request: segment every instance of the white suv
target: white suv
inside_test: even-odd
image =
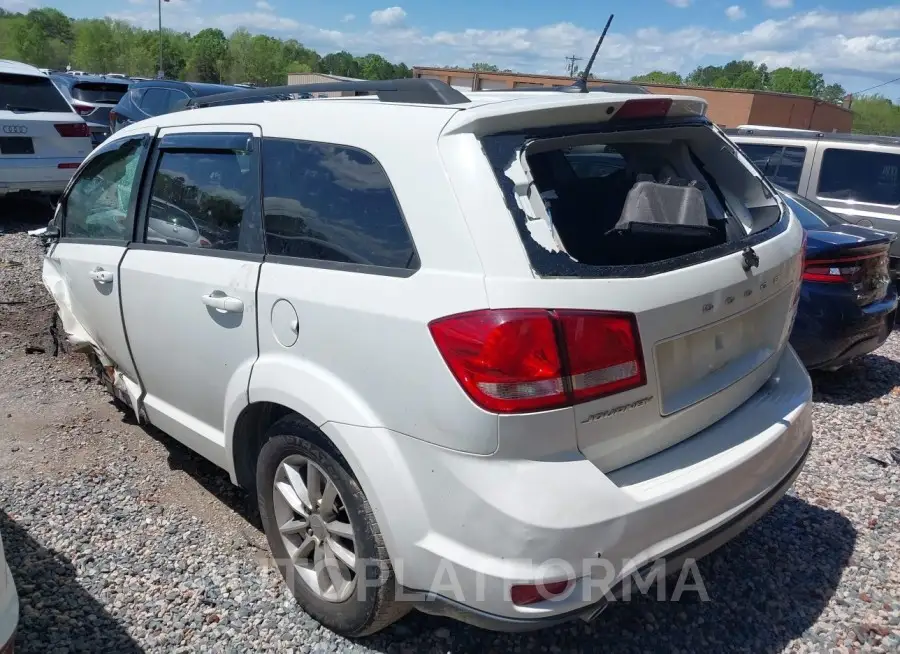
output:
[[[788,343],[798,297],[803,245],[802,227],[758,172],[704,116],[706,104],[694,98],[600,93],[475,92],[465,95],[433,79],[341,85],[369,96],[254,103],[265,93],[317,92],[312,86],[236,92],[205,101],[215,106],[177,112],[128,126],[92,153],[62,200],[43,273],[70,339],[98,358],[110,389],[138,415],[225,469],[234,482],[255,493],[273,555],[303,610],[340,634],[356,636],[379,630],[413,607],[497,629],[527,629],[598,614],[625,578],[662,558],[669,571],[735,536],[776,502],[793,482],[811,445],[810,380]],[[171,203],[191,215],[206,246],[153,242],[146,235],[152,205]]]
[[[89,127],[51,81],[48,75],[29,65],[0,59],[0,196],[15,192],[58,194],[64,190],[72,175],[92,148]]]

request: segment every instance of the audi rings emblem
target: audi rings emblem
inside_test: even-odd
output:
[[[24,125],[4,125],[2,128],[3,133],[8,134],[27,134],[28,128]]]

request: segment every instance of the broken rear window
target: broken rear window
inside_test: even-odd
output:
[[[566,125],[533,133],[511,133],[482,137],[482,143],[518,227],[535,272],[542,276],[643,276],[690,265],[729,253],[769,237],[775,225],[787,226],[781,218],[781,207],[767,184],[743,156],[703,120],[675,120],[652,127],[609,129],[586,132]]]

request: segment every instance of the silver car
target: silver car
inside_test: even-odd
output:
[[[109,114],[129,88],[130,80],[100,76],[64,74],[51,74],[51,80],[80,116],[84,118],[90,128],[92,144],[95,148],[110,135]]]
[[[772,182],[812,200],[855,224],[891,232],[900,232],[900,137],[814,132],[806,130],[739,128],[725,132]],[[891,269],[895,278],[900,272],[900,239],[891,248]]]

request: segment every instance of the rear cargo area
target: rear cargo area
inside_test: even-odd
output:
[[[637,267],[682,259],[684,266],[696,261],[696,254],[730,244],[737,244],[777,223],[783,210],[768,186],[752,171],[748,162],[708,124],[667,124],[650,127],[625,125],[592,133],[573,134],[566,126],[558,127],[559,136],[545,130],[535,139],[524,133],[518,151],[506,151],[502,172],[498,169],[501,153],[489,143],[485,151],[494,154],[495,171],[513,183],[511,200],[524,213],[527,238],[547,252],[566,255],[570,261],[588,266],[613,267]],[[542,270],[539,258],[532,257],[536,272],[559,276],[559,266]],[[523,175],[530,182],[527,186],[516,183]],[[572,273],[584,277],[583,270]]]

